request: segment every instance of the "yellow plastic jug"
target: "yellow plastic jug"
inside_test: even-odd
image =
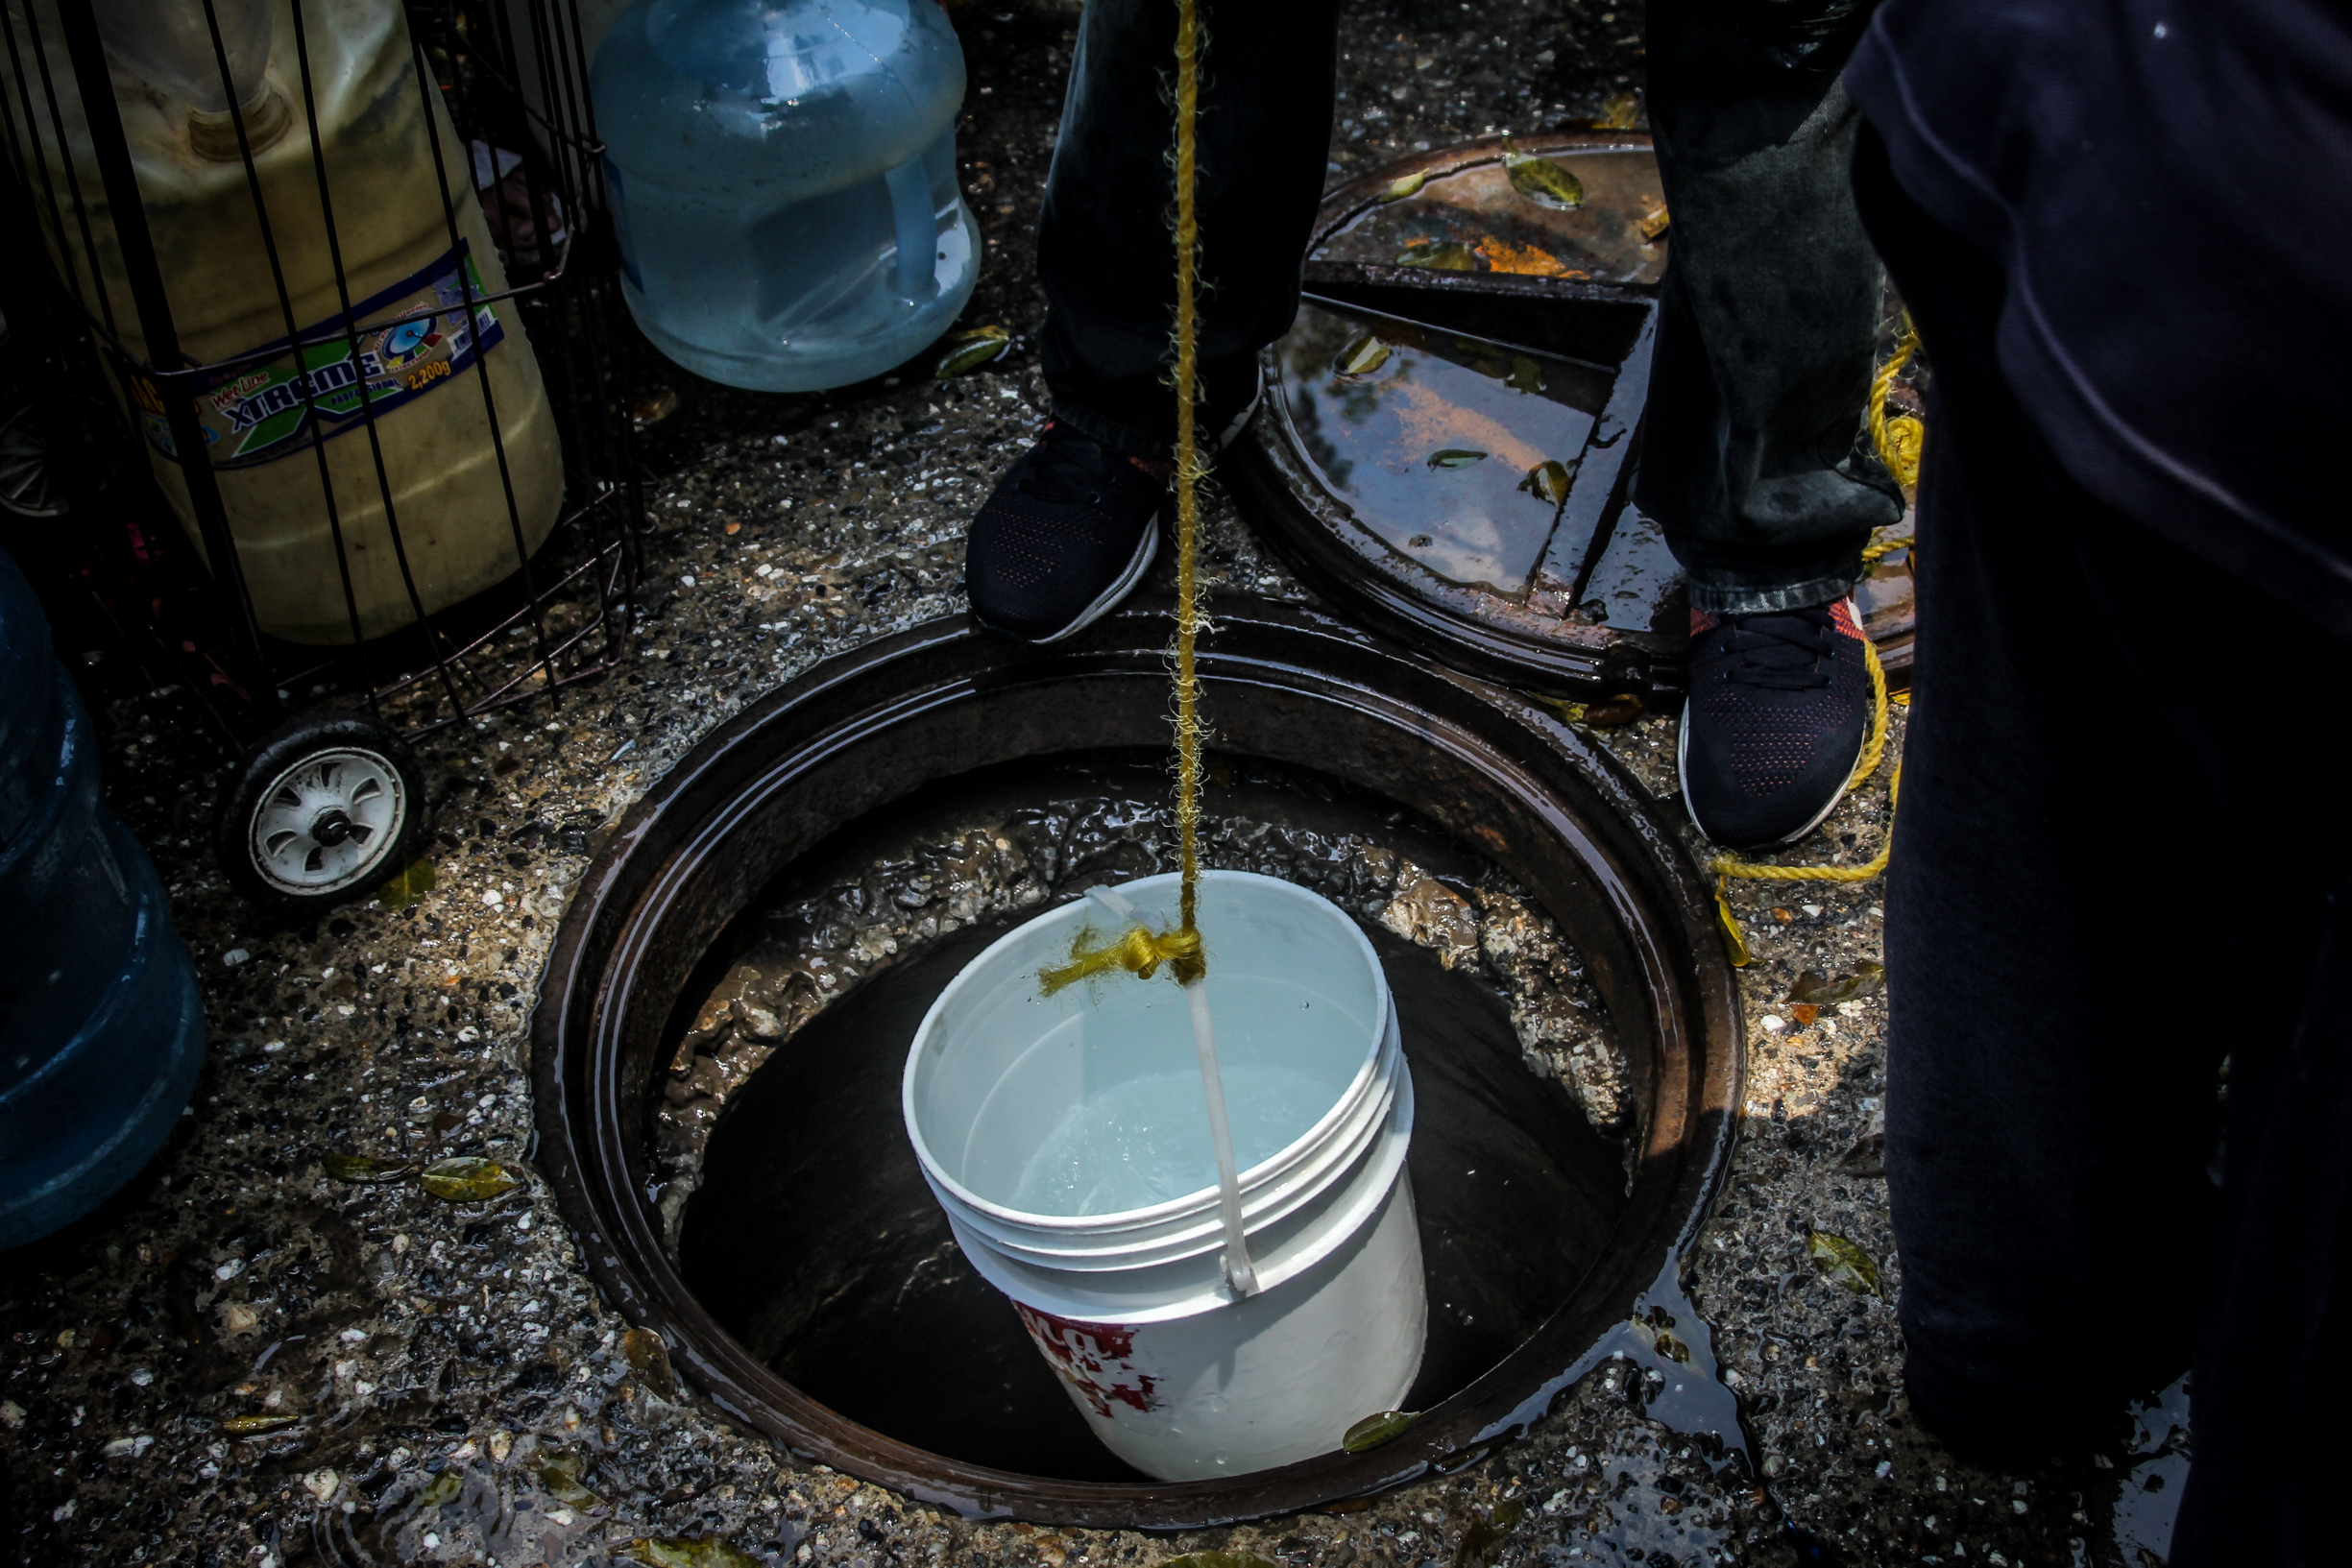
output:
[[[208,375],[197,407],[257,619],[266,634],[307,644],[350,642],[351,623],[311,430],[316,421],[363,636],[373,638],[416,620],[392,529],[427,615],[514,574],[557,520],[564,489],[562,455],[541,374],[514,301],[465,307],[461,270],[475,296],[503,291],[506,279],[475,196],[470,159],[435,86],[423,91],[400,0],[303,0],[299,44],[291,0],[215,0],[307,378],[307,399],[201,7],[179,0],[98,0],[120,109],[182,352],[204,364],[281,350]],[[37,127],[58,207],[35,190],[52,253],[93,306],[102,289],[124,348],[146,353],[55,12],[56,0],[33,0],[98,259],[94,278],[50,126]],[[126,390],[161,486],[203,551],[158,389],[135,375]],[[302,94],[305,47],[322,159],[315,159]],[[337,289],[327,207],[346,282]]]

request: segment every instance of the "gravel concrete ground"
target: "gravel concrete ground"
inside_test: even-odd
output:
[[[1872,1138],[1882,1082],[1884,993],[1798,1004],[1799,978],[1863,976],[1879,952],[1879,888],[1735,887],[1756,962],[1741,975],[1751,1048],[1746,1130],[1729,1184],[1685,1276],[1684,1363],[1639,1328],[1521,1444],[1360,1508],[1167,1538],[960,1521],[788,1456],[712,1411],[600,1302],[538,1181],[477,1201],[444,1201],[409,1178],[341,1180],[327,1155],[401,1162],[475,1153],[527,1164],[532,1131],[522,1031],[554,922],[606,826],[696,738],[748,699],[836,650],[959,609],[963,520],[1041,419],[1044,394],[1026,345],[992,368],[947,384],[912,373],[821,397],[757,397],[701,384],[644,352],[631,370],[648,413],[675,404],[646,430],[656,521],[642,655],[603,686],[434,737],[423,750],[437,809],[433,891],[405,908],[369,903],[299,928],[267,924],[224,886],[204,847],[217,756],[179,692],[123,701],[102,714],[109,796],[161,867],[206,991],[212,1051],[195,1105],[156,1165],[91,1221],[0,1262],[0,1551],[22,1562],[267,1568],[302,1561],[570,1564],[643,1560],[993,1568],[1148,1563],[1200,1549],[1253,1553],[1291,1568],[1747,1562],[2139,1564],[2160,1560],[2165,1508],[2187,1464],[2178,1400],[2119,1423],[2113,1445],[2011,1477],[1967,1468],[1928,1441],[1906,1414],[1891,1300],[1899,1285]],[[1350,10],[1332,180],[1429,143],[1580,118],[1639,81],[1638,12],[1584,5],[1381,0]],[[965,324],[1032,327],[1041,310],[1029,247],[1077,10],[1060,0],[972,0],[955,12],[972,64],[963,178],[987,241],[987,271]],[[1213,591],[1305,598],[1220,497],[1208,538]],[[1882,781],[1844,804],[1808,853],[1865,859],[1887,824]],[[1615,752],[1661,796],[1673,793],[1671,718],[1649,715],[1610,734]],[[1703,1384],[1715,1366],[1742,1408],[1753,1445],[1728,1457]],[[1816,1260],[1816,1232],[1852,1244]]]

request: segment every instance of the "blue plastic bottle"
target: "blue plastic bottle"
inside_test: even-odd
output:
[[[960,44],[934,0],[640,0],[616,21],[596,54],[591,85],[624,261],[623,294],[641,328],[671,359],[709,378],[750,390],[809,391],[849,384],[899,365],[936,339],[963,309],[977,277],[978,234],[956,181],[954,128],[966,83]]]
[[[205,1044],[205,1021],[189,955],[175,931],[152,862],[101,799],[92,721],[63,668],[53,658],[46,620],[13,560],[0,550],[0,1251],[40,1238],[94,1208],[131,1178],[163,1142],[193,1092]]]

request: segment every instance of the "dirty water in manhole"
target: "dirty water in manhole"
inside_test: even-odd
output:
[[[1654,1332],[1627,1337],[1630,1318],[1661,1301],[1722,1176],[1738,1103],[1741,1026],[1709,892],[1661,809],[1598,744],[1535,703],[1382,645],[1315,612],[1232,599],[1200,656],[1219,760],[1210,858],[1313,886],[1375,933],[1395,987],[1421,1102],[1413,1153],[1432,1285],[1433,1330],[1413,1428],[1383,1446],[1229,1478],[1169,1484],[1129,1480],[1092,1442],[1001,1298],[965,1273],[908,1151],[894,1091],[909,1037],[928,1000],[997,931],[1061,898],[1159,870],[1168,852],[1166,606],[1137,603],[1050,650],[1006,644],[957,619],[918,627],[819,666],[713,732],[635,807],[583,880],[563,924],[532,1028],[542,1165],[607,1297],[667,1341],[682,1385],[795,1453],[969,1515],[1086,1526],[1182,1529],[1326,1505],[1465,1464],[1532,1423],[1620,1339],[1647,1363]],[[1708,1364],[1703,1328],[1686,1320],[1694,1375]]]
[[[968,961],[1036,909],[1100,883],[1170,870],[1175,839],[1162,756],[1008,765],[940,784],[849,829],[785,875],[713,950],[673,1025],[679,1044],[651,1121],[685,1281],[718,1321],[779,1374],[845,1416],[938,1454],[1038,1475],[1095,1481],[1142,1481],[1098,1443],[1001,1295],[958,1250],[899,1125],[900,1072],[924,1011]],[[1269,872],[1340,901],[1370,934],[1393,989],[1418,1105],[1411,1159],[1430,1311],[1429,1341],[1406,1409],[1434,1406],[1504,1360],[1564,1299],[1605,1246],[1628,1184],[1623,1144],[1593,1129],[1578,1092],[1613,1126],[1622,1073],[1575,954],[1508,877],[1391,803],[1317,775],[1218,756],[1204,808],[1204,859],[1210,866]],[[857,945],[892,944],[853,986],[822,983],[855,968]]]

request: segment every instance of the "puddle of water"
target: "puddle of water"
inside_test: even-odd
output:
[[[1463,248],[1444,259],[1466,260],[1466,270],[1655,286],[1662,276],[1667,244],[1643,239],[1640,223],[1664,205],[1654,154],[1637,149],[1586,152],[1549,151],[1533,142],[1523,150],[1544,154],[1581,180],[1585,205],[1569,211],[1544,206],[1515,188],[1498,159],[1434,176],[1411,198],[1368,207],[1319,247],[1317,260],[1346,264],[1394,267],[1404,257],[1424,258],[1449,243]]]
[[[901,893],[922,907],[969,908],[889,937],[900,949],[866,972],[836,979],[840,998],[776,1024],[764,1069],[745,1072],[698,1115],[709,1138],[698,1162],[679,1164],[681,1270],[699,1297],[747,1346],[814,1398],[870,1426],[937,1453],[1072,1480],[1137,1480],[1095,1442],[1007,1304],[966,1265],[927,1188],[899,1122],[899,1081],[906,1049],[932,1000],[990,941],[1050,897],[1156,870],[1172,847],[1157,759],[1147,765],[1058,770],[1029,768],[1008,784],[957,780],[953,798],[892,812],[921,840],[843,847],[839,865],[810,868],[837,904],[812,911],[807,891],[781,888],[750,917],[750,945],[705,967],[712,992],[773,1015],[779,992],[812,1000],[815,981],[739,981],[744,970],[783,975],[788,953],[803,957],[811,918],[837,906],[851,863],[886,874],[860,880],[858,899],[905,915]],[[1229,762],[1208,802],[1210,861],[1286,875],[1334,899],[1365,921],[1395,995],[1418,1103],[1412,1167],[1432,1307],[1428,1346],[1411,1408],[1429,1406],[1472,1382],[1514,1349],[1567,1294],[1605,1242],[1626,1189],[1623,1144],[1593,1130],[1578,1092],[1613,1117],[1607,1072],[1580,1078],[1561,1045],[1563,1012],[1592,1006],[1571,953],[1501,889],[1499,875],[1391,807],[1314,779],[1238,777]],[[1038,875],[1001,907],[929,867],[972,858],[976,842],[1002,862],[1018,851]],[[1027,814],[1016,828],[939,829]]]
[[[2142,1568],[2150,1562],[2160,1566],[2168,1556],[2175,1518],[2191,1460],[2190,1406],[2186,1375],[2152,1399],[2131,1406],[2134,1430],[2130,1454],[2139,1460],[2122,1473],[2113,1508],[2114,1541],[2127,1568]]]
[[[1608,542],[1584,583],[1579,598],[1579,609],[1585,619],[1624,631],[1647,632],[1679,639],[1687,635],[1688,625],[1685,572],[1668,548],[1661,525],[1629,502],[1620,512]]]
[[[1443,579],[1523,597],[1559,519],[1563,492],[1573,480],[1615,376],[1612,371],[1539,351],[1394,319],[1307,305],[1276,350],[1284,408],[1320,482],[1353,512],[1356,522],[1395,551]],[[1390,348],[1377,366],[1350,375],[1340,368],[1349,347],[1369,331]]]

